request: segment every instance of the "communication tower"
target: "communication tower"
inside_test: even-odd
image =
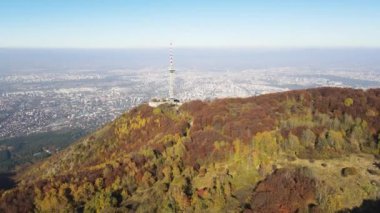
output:
[[[163,104],[169,104],[172,106],[178,106],[182,105],[181,101],[180,100],[175,98],[174,95],[174,88],[175,72],[173,56],[173,52],[172,43],[170,43],[169,58],[169,65],[168,69],[169,73],[169,77],[168,81],[169,85],[169,97],[167,98],[154,98],[149,101],[149,106],[153,107],[157,107]]]
[[[173,59],[173,52],[172,43],[170,43],[169,62],[169,69],[168,67],[169,75],[169,99],[172,100],[174,99],[174,85],[175,71]]]

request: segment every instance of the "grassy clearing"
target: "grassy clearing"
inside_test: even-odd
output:
[[[364,199],[376,199],[380,192],[380,187],[373,185],[374,181],[379,182],[380,180],[380,176],[369,174],[368,169],[376,170],[374,155],[360,154],[351,154],[353,155],[343,156],[340,158],[320,160],[316,160],[296,159],[292,161],[281,160],[277,163],[285,167],[290,166],[305,166],[311,169],[314,175],[320,184],[318,191],[319,196],[318,201],[322,207],[327,211],[345,208],[351,208],[360,205]],[[353,167],[357,169],[358,174],[345,177],[341,176],[341,170],[347,167]]]

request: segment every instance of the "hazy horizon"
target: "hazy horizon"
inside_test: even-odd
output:
[[[291,49],[275,48],[260,49],[240,48],[174,48],[174,55],[175,64],[178,69],[206,69],[210,71],[215,70],[238,70],[256,68],[291,67],[304,67],[324,69],[328,68],[367,69],[374,71],[380,70],[380,48],[295,48]],[[45,71],[50,70],[50,72],[74,69],[78,70],[83,69],[105,70],[114,69],[123,69],[164,68],[168,66],[168,48],[120,49],[74,49],[68,48],[50,49],[40,48],[36,49],[12,48],[0,48],[0,73],[5,73],[10,74],[14,73],[27,72],[40,69]]]

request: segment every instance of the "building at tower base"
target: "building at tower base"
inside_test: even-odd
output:
[[[178,106],[182,105],[182,102],[180,100],[173,98],[172,99],[168,98],[161,99],[159,98],[155,98],[151,99],[148,103],[149,106],[153,107],[157,107],[161,105],[166,104],[174,106]]]

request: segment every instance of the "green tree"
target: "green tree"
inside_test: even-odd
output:
[[[106,209],[110,207],[116,207],[118,203],[116,198],[112,196],[112,193],[108,190],[103,190],[96,193],[89,202],[86,202],[85,207],[85,212],[102,212]]]
[[[275,137],[272,132],[264,131],[266,132],[263,132],[257,133],[253,139],[253,148],[256,150],[258,150],[267,154],[273,155],[279,151],[279,148]]]
[[[321,133],[318,138],[317,140],[316,147],[319,151],[321,151],[325,150],[329,148],[329,144],[327,140],[326,135],[327,133],[325,132],[323,133]]]
[[[333,130],[329,130],[327,134],[327,140],[330,146],[334,148],[334,149],[338,151],[339,150],[343,150],[344,148],[345,142],[344,137],[342,133],[343,132]]]
[[[8,160],[11,158],[11,155],[9,151],[7,150],[0,150],[0,162]]]
[[[352,98],[346,98],[344,101],[345,106],[348,107],[352,106],[354,102]]]
[[[287,140],[285,140],[285,150],[289,152],[293,152],[297,154],[298,154],[301,149],[302,148],[298,138],[296,135],[290,134],[289,135]]]
[[[106,165],[103,171],[103,177],[107,177],[111,175],[112,175],[113,169],[112,165],[110,164],[106,164]]]
[[[91,182],[84,182],[83,184],[79,186],[76,192],[75,194],[74,192],[74,199],[77,201],[87,201],[91,199],[91,198],[95,193],[95,189]]]
[[[312,130],[308,129],[304,130],[302,134],[301,139],[302,146],[308,147],[310,148],[314,148],[316,139],[316,136]]]
[[[103,178],[97,178],[95,181],[95,185],[97,189],[98,190],[102,190],[104,186],[104,182]]]
[[[238,139],[236,140],[234,140],[233,143],[234,151],[234,155],[235,161],[239,161],[241,157],[240,152],[241,154],[241,149],[242,145],[241,141]]]

